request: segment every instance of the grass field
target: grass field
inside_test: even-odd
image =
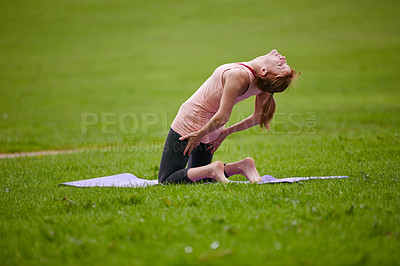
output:
[[[32,1],[0,1],[0,153],[84,148],[82,153],[0,159],[0,265],[7,265],[95,265],[119,264],[124,265],[285,265],[292,264],[315,265],[400,265],[400,145],[400,86],[398,71],[400,67],[400,20],[397,15],[400,5],[398,1],[246,1],[93,1]],[[157,186],[149,188],[99,188],[81,189],[56,186],[63,182],[128,172],[147,179],[156,179],[163,144],[170,125],[179,107],[219,65],[229,62],[247,61],[274,48],[285,55],[290,65],[302,73],[296,85],[287,92],[276,95],[277,112],[270,132],[255,128],[229,136],[214,156],[215,160],[230,162],[249,156],[255,158],[259,172],[280,178],[294,176],[348,175],[349,179],[312,181],[288,185],[217,185]],[[233,124],[253,112],[254,101],[250,99],[236,106],[229,123]],[[239,175],[233,180],[244,180]]]

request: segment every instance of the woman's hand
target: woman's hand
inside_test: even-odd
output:
[[[202,133],[201,135],[199,130],[188,134],[185,136],[180,137],[179,140],[182,141],[186,139],[188,139],[188,143],[183,153],[185,155],[187,154],[189,157],[194,148],[196,148],[200,143],[200,141],[203,137]]]
[[[226,132],[226,130],[224,129],[219,136],[219,137],[210,143],[209,144],[210,146],[206,149],[210,150],[211,148],[211,153],[213,153],[217,150],[224,140],[228,135]]]

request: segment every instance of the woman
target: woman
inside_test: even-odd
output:
[[[168,134],[165,144],[160,165],[158,179],[160,183],[192,183],[204,179],[212,179],[225,183],[229,182],[227,177],[237,174],[243,175],[251,182],[260,182],[261,178],[256,169],[254,160],[249,157],[237,162],[224,164],[220,161],[211,163],[214,152],[228,135],[258,125],[268,128],[275,111],[275,102],[272,94],[284,91],[297,76],[295,71],[287,65],[285,57],[279,54],[277,50],[274,50],[249,62],[225,64],[217,68],[214,72],[200,88],[181,106]],[[235,104],[256,94],[255,109],[253,114],[235,125],[225,128],[223,127],[228,121]]]

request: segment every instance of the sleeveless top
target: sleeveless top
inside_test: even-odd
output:
[[[248,66],[240,63],[231,63],[219,66],[213,73],[191,97],[186,102],[182,104],[171,126],[172,129],[180,135],[184,136],[190,133],[201,130],[217,112],[219,108],[222,95],[224,89],[222,76],[225,71],[235,68],[242,68],[248,73],[250,82],[249,86],[244,94],[238,96],[234,104],[239,102],[252,96],[260,94],[262,91],[255,86],[255,71]],[[209,143],[215,140],[220,134],[224,128],[222,125],[221,127],[209,133],[201,139],[201,143]]]

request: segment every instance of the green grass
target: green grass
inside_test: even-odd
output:
[[[399,191],[400,85],[397,72],[400,68],[398,2],[394,1],[249,1],[93,1],[24,1],[0,1],[0,153],[62,149],[85,148],[83,153],[8,159],[0,159],[0,265],[71,264],[175,265],[216,264],[250,265],[269,264],[339,265],[398,265],[400,261],[400,195]],[[269,133],[256,128],[230,136],[215,155],[214,159],[229,162],[248,156],[255,158],[259,172],[277,177],[329,175],[348,175],[350,179],[311,181],[289,185],[220,185],[158,186],[147,188],[100,188],[80,189],[56,186],[63,182],[127,172],[149,179],[156,179],[163,144],[170,125],[179,107],[220,64],[251,59],[268,51],[275,47],[287,57],[289,64],[303,73],[297,84],[286,93],[276,95],[277,113]],[[253,112],[253,99],[235,106],[230,125]],[[86,115],[99,121],[89,126],[85,121]],[[220,244],[215,250],[210,247],[214,241]],[[189,245],[193,250],[190,254],[184,251]]]

